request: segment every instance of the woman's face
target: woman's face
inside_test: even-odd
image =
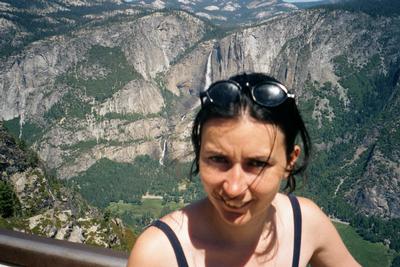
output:
[[[260,122],[247,115],[234,119],[213,119],[205,123],[202,130],[199,164],[200,176],[206,192],[210,201],[223,221],[233,225],[243,225],[258,217],[266,214],[267,210],[279,189],[281,180],[287,178],[289,173],[287,169],[293,166],[301,150],[297,145],[288,160],[285,151],[284,136],[281,130],[271,124]]]

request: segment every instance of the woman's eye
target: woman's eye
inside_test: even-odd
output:
[[[251,167],[259,168],[263,168],[267,166],[268,166],[268,162],[259,160],[252,160],[248,162],[248,165]]]
[[[210,159],[209,160],[215,163],[224,164],[228,163],[228,161],[225,157],[221,156],[212,156],[208,158]]]

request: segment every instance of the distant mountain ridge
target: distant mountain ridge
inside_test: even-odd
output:
[[[361,12],[366,13],[370,15],[377,16],[394,16],[400,14],[400,2],[391,0],[344,0],[340,1],[333,2],[335,5],[321,5],[320,7],[328,9],[336,9],[347,10],[353,12]]]
[[[160,0],[154,1],[149,1],[98,0],[93,1],[81,0],[70,0],[66,1],[56,0],[36,0],[26,1],[2,0],[0,4],[0,26],[2,38],[0,42],[0,56],[14,52],[20,47],[32,41],[42,39],[48,36],[62,34],[81,27],[89,23],[95,24],[110,20],[117,20],[124,16],[138,15],[164,9],[179,10],[185,10],[215,24],[226,27],[236,27],[240,25],[247,25],[265,20],[278,15],[298,10],[298,6],[279,0],[259,1],[255,0],[237,1],[210,1],[184,0],[164,1]],[[310,4],[306,6],[328,3],[328,0],[321,0],[320,2]]]
[[[141,1],[131,0],[129,3],[156,9],[168,8],[186,10],[196,15],[207,19],[218,25],[225,26],[231,26],[243,24],[249,24],[269,18],[281,14],[294,11],[299,9],[294,5],[280,0],[258,1],[254,0],[240,1],[237,0],[233,1],[229,0],[217,1],[207,0],[209,1],[189,0],[163,1],[160,0],[156,1]]]

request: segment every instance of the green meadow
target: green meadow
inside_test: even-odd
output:
[[[105,210],[114,216],[122,218],[125,223],[135,232],[138,233],[142,231],[144,227],[148,225],[153,220],[159,218],[168,213],[174,210],[181,208],[184,204],[173,202],[163,203],[162,199],[143,199],[140,204],[126,203],[122,201],[116,202],[111,202]]]

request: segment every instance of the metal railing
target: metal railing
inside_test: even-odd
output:
[[[127,263],[128,255],[127,253],[113,251],[105,248],[96,248],[86,245],[48,238],[2,229],[0,229],[0,264],[11,266],[25,266],[34,267],[36,266],[45,267],[49,266],[54,267],[74,266],[81,267],[125,267]]]

